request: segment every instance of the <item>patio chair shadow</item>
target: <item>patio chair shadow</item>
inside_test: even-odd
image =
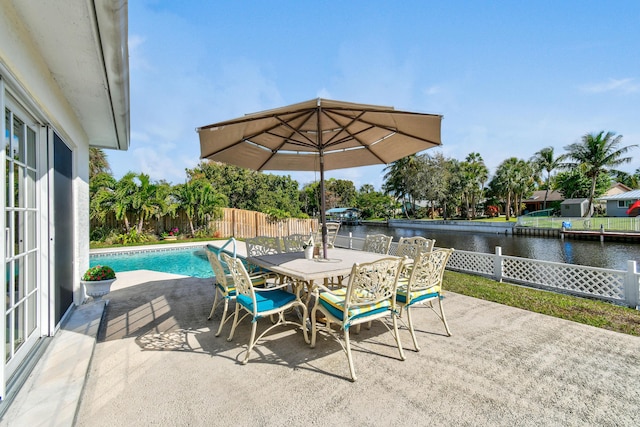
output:
[[[214,357],[222,357],[239,363],[245,354],[250,332],[249,319],[241,322],[232,341],[226,341],[231,327],[226,325],[219,337],[214,337],[222,314],[222,305],[217,308],[211,320],[207,320],[214,296],[213,280],[188,277],[149,281],[115,290],[108,295],[109,302],[97,341],[102,342],[133,338],[140,351],[172,351],[197,353]],[[344,375],[324,368],[320,360],[343,350],[332,337],[320,333],[318,344],[314,349],[305,344],[300,329],[292,326],[285,326],[264,337],[254,348],[249,364],[261,363],[282,365],[297,369],[303,369],[341,378],[347,378],[346,361]],[[363,327],[360,334],[354,334],[353,347],[354,352],[388,353],[391,358],[395,356],[393,342],[376,342],[375,337],[386,332],[384,326],[374,323],[370,330]],[[270,325],[269,319],[261,319],[258,326],[258,333]],[[371,345],[389,347],[389,352],[371,348]],[[235,303],[231,302],[229,310],[235,309]],[[286,316],[297,316],[294,311]]]

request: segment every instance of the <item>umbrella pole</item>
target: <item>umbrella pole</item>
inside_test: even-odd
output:
[[[320,182],[321,204],[321,216],[320,214],[321,225],[323,252],[323,258],[328,260],[327,249],[327,237],[326,214],[325,210],[326,206],[326,202],[324,184],[324,159],[322,151],[320,153]]]

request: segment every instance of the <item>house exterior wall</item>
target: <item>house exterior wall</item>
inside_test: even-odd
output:
[[[74,285],[74,299],[77,304],[81,302],[79,274],[89,266],[89,226],[88,173],[89,140],[72,108],[65,99],[42,59],[10,2],[1,0],[0,5],[3,11],[0,15],[0,70],[6,85],[42,125],[48,125],[56,131],[73,152],[73,163],[74,217],[77,218],[74,252],[74,275],[77,279]],[[39,155],[45,156],[46,152]]]
[[[619,200],[606,200],[606,212],[607,216],[614,217],[627,217],[626,211],[628,208],[627,206],[619,207]]]
[[[73,304],[83,303],[84,297],[80,282],[80,274],[89,266],[89,196],[88,185],[89,167],[88,163],[89,139],[71,106],[58,86],[24,24],[9,0],[0,0],[0,110],[2,114],[2,140],[8,138],[9,130],[4,129],[6,109],[14,113],[14,109],[19,109],[22,120],[28,120],[27,124],[36,130],[37,140],[36,148],[37,168],[35,187],[38,212],[36,238],[38,250],[35,276],[35,285],[38,290],[37,328],[32,331],[11,360],[1,365],[0,378],[0,400],[4,402],[11,377],[17,373],[16,366],[26,363],[41,337],[54,335],[59,325],[54,318],[55,293],[54,274],[54,246],[50,239],[55,237],[53,218],[50,214],[52,194],[50,190],[53,176],[53,154],[51,150],[54,132],[60,137],[72,152],[72,212],[53,212],[59,215],[70,215],[74,218],[73,245]],[[3,315],[0,321],[0,343],[8,349],[9,327],[7,318]],[[4,180],[3,191],[7,183],[4,158],[6,154],[3,148],[0,169]],[[4,261],[10,248],[2,244],[0,255]],[[3,231],[9,225],[3,213],[0,221]],[[1,262],[2,275],[9,274],[5,262]],[[6,197],[2,197],[4,211]]]

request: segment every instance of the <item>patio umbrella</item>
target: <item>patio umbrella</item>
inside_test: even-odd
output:
[[[628,216],[632,216],[634,217],[640,215],[640,200],[638,200],[632,204],[626,212],[626,213]]]
[[[202,158],[231,164],[260,171],[268,170],[285,171],[316,171],[320,173],[321,217],[323,248],[323,256],[327,259],[324,172],[328,170],[389,163],[440,144],[441,115],[399,111],[391,107],[352,103],[323,99],[314,99],[302,103],[246,115],[239,118],[209,125],[198,128]]]

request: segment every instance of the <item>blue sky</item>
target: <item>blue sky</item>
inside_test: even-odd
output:
[[[322,1],[129,1],[129,37],[131,101],[131,148],[126,152],[106,151],[116,178],[132,170],[177,184],[185,180],[185,170],[199,163],[198,127],[259,111],[320,97],[345,101],[394,106],[402,110],[442,114],[442,146],[429,151],[462,160],[471,152],[479,152],[492,173],[508,157],[527,159],[543,147],[553,146],[558,154],[584,134],[604,130],[623,135],[623,145],[640,144],[640,1]],[[369,182],[379,189],[383,179],[383,165],[327,172],[327,178],[351,179],[357,187]],[[302,185],[318,179],[317,173],[288,173]],[[640,149],[632,150],[633,162],[621,168],[630,173],[640,166]]]

